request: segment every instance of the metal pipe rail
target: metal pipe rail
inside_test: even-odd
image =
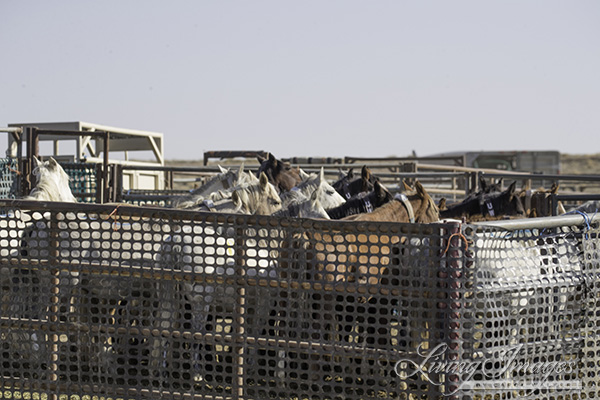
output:
[[[9,133],[22,133],[23,131],[23,129],[22,128],[14,127],[0,127],[0,132]]]
[[[475,222],[469,224],[479,227],[495,227],[513,231],[517,230],[532,229],[555,228],[563,226],[579,226],[589,224],[596,224],[600,223],[600,215],[595,215],[586,218],[586,216],[578,214],[564,214],[566,215],[548,217],[530,218],[491,221]]]

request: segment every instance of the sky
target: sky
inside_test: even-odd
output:
[[[413,151],[420,156],[457,151],[502,150],[556,150],[572,154],[600,154],[600,1],[510,0],[504,1],[300,0],[94,1],[52,1],[0,0],[0,127],[17,122],[78,121],[164,133],[165,159],[201,160],[204,150],[265,150],[279,157],[303,156],[358,157],[409,156]]]

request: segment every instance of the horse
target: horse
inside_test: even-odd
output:
[[[327,211],[327,212],[331,219],[341,219],[351,215],[363,213],[369,213],[387,203],[393,199],[393,195],[380,183],[376,180],[373,190],[366,194],[360,194],[348,200],[343,204],[337,207]]]
[[[440,219],[457,218],[464,218],[469,222],[484,220],[491,220],[509,217],[525,217],[525,210],[519,196],[515,191],[516,185],[514,181],[507,189],[501,192],[493,192],[487,193],[481,192],[467,197],[461,202],[450,204],[444,209],[440,209]]]
[[[221,172],[215,175],[204,184],[198,188],[193,190],[188,195],[176,197],[173,201],[172,207],[180,209],[192,208],[212,194],[212,193],[232,188],[239,184],[240,180],[244,180],[243,163],[237,172],[236,171],[218,166]]]
[[[257,174],[265,173],[272,184],[281,192],[289,191],[303,181],[302,177],[307,175],[302,174],[299,168],[292,168],[289,163],[278,160],[270,152],[266,158],[259,156],[257,158],[260,164]]]
[[[41,319],[46,317],[47,307],[43,305],[52,303],[52,284],[53,278],[48,268],[11,267],[3,266],[0,270],[0,280],[8,279],[13,289],[2,294],[0,300],[3,315],[10,315],[28,319]],[[42,256],[50,252],[48,227],[50,219],[46,213],[13,210],[3,215],[0,221],[0,231],[10,234],[16,228],[18,233],[3,240],[4,244],[0,250],[2,257],[20,258],[35,255]],[[32,172],[36,179],[36,185],[23,200],[62,202],[76,203],[77,201],[69,186],[69,176],[53,157],[43,162],[34,156],[35,167]],[[21,353],[25,363],[37,364],[46,369],[51,349],[38,334],[14,331],[5,338],[12,350]],[[77,272],[71,274],[71,279],[77,279]],[[62,279],[70,279],[63,275]],[[37,246],[45,247],[32,249]]]
[[[223,212],[247,214],[269,215],[281,209],[282,205],[281,199],[274,186],[268,180],[267,176],[262,172],[257,183],[241,185],[236,187],[232,193],[231,198],[226,198],[215,202],[210,199],[206,199],[199,203],[192,209],[198,211]]]
[[[335,208],[345,203],[345,199],[327,182],[324,176],[324,170],[322,167],[319,174],[313,174],[309,176],[302,182],[291,190],[281,194],[282,202],[286,203],[288,197],[292,197],[294,192],[301,192],[305,197],[309,198],[316,191],[320,205],[326,210]]]
[[[348,171],[346,175],[331,185],[335,190],[347,200],[360,193],[369,192],[373,190],[373,183],[378,179],[372,175],[367,166],[363,166],[361,170],[361,176],[355,179],[352,168]]]
[[[50,157],[49,160],[41,162],[38,158],[34,156],[35,166],[32,173],[36,178],[36,185],[31,191],[29,195],[23,198],[25,200],[51,201],[64,202],[78,202],[71,190],[69,185],[70,177],[56,161],[54,158]]]
[[[413,192],[407,195],[401,194],[395,194],[393,200],[376,209],[370,213],[362,213],[343,218],[341,220],[367,221],[425,223],[435,222],[439,220],[439,211],[434,201],[424,188],[421,183],[416,181],[414,189],[405,184],[405,188]]]
[[[279,217],[293,217],[319,219],[329,219],[329,216],[319,200],[320,195],[319,192],[324,191],[320,185],[311,195],[309,199],[299,191],[289,191],[290,195],[285,199],[291,200],[280,210],[272,214],[272,216]]]

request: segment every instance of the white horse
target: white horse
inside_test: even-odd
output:
[[[279,210],[282,206],[282,202],[276,189],[268,180],[265,174],[262,172],[258,182],[236,186],[230,197],[226,197],[216,201],[209,198],[201,201],[194,207],[190,210],[228,213],[252,214],[263,215],[269,215]]]
[[[211,194],[215,192],[232,188],[239,184],[240,177],[245,180],[247,179],[245,173],[243,173],[243,165],[241,165],[238,171],[236,171],[218,166],[221,172],[211,178],[204,184],[200,187],[192,191],[187,195],[178,197],[173,200],[173,208],[185,209],[195,207],[199,203],[208,198]]]
[[[330,218],[325,209],[321,204],[319,200],[320,193],[324,188],[319,187],[312,193],[310,198],[308,198],[299,191],[292,191],[286,198],[289,202],[282,207],[282,209],[272,214],[274,217],[293,217],[319,219],[330,219]]]
[[[0,279],[2,286],[9,285],[12,289],[1,295],[2,313],[16,317],[36,320],[44,318],[47,312],[47,304],[51,303],[52,277],[47,269],[41,268],[39,270],[26,267],[5,267],[0,268]],[[17,210],[10,210],[0,216],[0,257],[7,258],[36,255],[44,258],[48,252],[48,217],[46,213]],[[24,200],[67,202],[77,202],[69,186],[69,176],[53,157],[43,163],[34,157],[35,166],[32,172],[36,179],[36,185]],[[39,340],[37,333],[15,332],[9,334],[6,339],[14,351],[19,351],[27,362],[33,365],[46,362],[51,350],[43,340]],[[37,244],[45,248],[30,249]]]
[[[345,203],[345,199],[327,182],[324,176],[324,169],[321,168],[320,173],[310,175],[304,180],[289,192],[282,194],[282,201],[286,204],[286,197],[291,195],[291,192],[295,191],[299,191],[309,199],[316,190],[317,193],[317,198],[321,206],[326,210],[332,209]]]
[[[14,255],[23,250],[23,245],[27,246],[26,240],[34,236],[42,238],[47,234],[46,229],[47,219],[45,215],[38,212],[15,210],[0,217],[0,256]],[[35,166],[32,172],[36,179],[36,185],[23,200],[49,201],[64,202],[78,202],[69,186],[69,176],[54,158],[42,162],[34,157]],[[12,231],[8,227],[18,228],[18,232]]]
[[[36,165],[32,173],[36,178],[37,183],[28,196],[23,199],[28,200],[52,201],[69,202],[78,202],[70,188],[69,184],[70,178],[61,166],[60,166],[52,156],[49,160],[41,162],[34,155],[34,160]]]

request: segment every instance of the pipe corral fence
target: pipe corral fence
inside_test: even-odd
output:
[[[164,208],[3,200],[0,204],[0,337],[1,355],[0,386],[5,397],[19,398],[226,399],[485,399],[489,398],[564,399],[596,398],[599,382],[600,285],[598,219],[576,215],[521,222],[516,227],[503,220],[500,226],[467,225],[453,222],[433,224],[358,223],[192,212]]]
[[[456,222],[432,224],[406,224],[296,219],[184,211],[148,205],[168,206],[172,197],[186,192],[169,185],[178,171],[198,175],[197,183],[219,171],[215,167],[170,169],[166,167],[62,164],[77,184],[79,197],[90,202],[126,201],[142,206],[21,201],[26,172],[15,159],[1,160],[0,207],[0,398],[113,399],[585,399],[599,396],[600,316],[599,217],[586,214],[467,225]],[[403,179],[429,181],[428,191],[451,189],[457,197],[476,190],[479,176],[512,178],[532,187],[536,182],[599,181],[597,176],[553,176],[437,168],[404,163],[377,164],[377,172],[392,189]],[[165,173],[166,190],[126,190],[118,179],[127,168],[153,169]],[[337,162],[326,170],[331,178],[347,164]],[[312,162],[302,166],[310,173],[327,166]],[[562,193],[555,200],[571,200]]]

